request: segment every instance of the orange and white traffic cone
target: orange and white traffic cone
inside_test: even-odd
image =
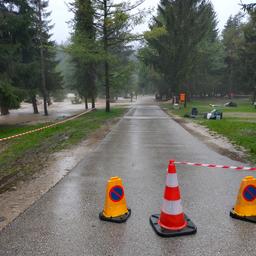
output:
[[[155,214],[150,217],[150,222],[153,228],[158,235],[165,237],[181,236],[184,235],[195,234],[197,230],[196,226],[194,224],[183,212],[181,201],[180,193],[176,171],[176,168],[174,164],[175,160],[171,160],[168,169],[166,180],[166,184],[161,214]]]

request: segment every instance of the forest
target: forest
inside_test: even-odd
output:
[[[94,109],[97,97],[104,97],[106,101],[106,112],[110,111],[111,102],[117,97],[138,94],[155,94],[160,99],[169,99],[183,91],[191,97],[231,97],[235,95],[250,95],[252,104],[256,99],[256,4],[241,5],[241,11],[228,19],[222,32],[218,30],[218,22],[216,13],[211,2],[206,0],[161,0],[154,15],[150,11],[140,8],[143,1],[132,3],[127,1],[121,2],[110,0],[73,0],[68,7],[70,12],[74,13],[74,18],[70,22],[72,32],[68,41],[62,45],[57,45],[52,39],[51,31],[53,27],[51,20],[51,14],[48,10],[48,0],[0,0],[0,103],[1,115],[8,115],[10,109],[18,109],[22,101],[31,102],[33,113],[38,114],[37,101],[38,97],[43,98],[44,114],[48,116],[48,107],[52,99],[59,100],[63,99],[68,92],[73,92],[85,102],[86,109],[89,101]],[[151,16],[148,31],[141,33],[134,33],[134,28],[145,21],[145,16]]]

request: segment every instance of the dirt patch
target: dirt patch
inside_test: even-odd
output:
[[[10,187],[15,185],[16,180],[27,179],[36,172],[45,168],[47,163],[49,160],[49,152],[56,147],[60,143],[67,139],[64,134],[58,134],[51,139],[51,141],[45,140],[38,148],[24,152],[15,162],[7,162],[2,165],[0,169],[0,193],[1,193],[9,189]],[[12,173],[9,176],[8,173]]]
[[[170,116],[186,130],[202,141],[208,146],[214,150],[214,151],[226,156],[233,160],[237,161],[244,162],[248,160],[248,155],[247,151],[243,147],[232,144],[227,138],[219,134],[212,131],[201,125],[194,123],[194,122],[175,115],[165,110]]]
[[[13,183],[9,184],[8,190],[1,194],[0,195],[0,230],[10,223],[40,198],[44,194],[52,188],[76,166],[87,154],[95,149],[99,143],[119,120],[119,118],[106,123],[103,127],[94,133],[86,140],[68,150],[63,150],[48,156],[47,163],[42,165],[39,171],[35,173],[28,179],[21,179]]]

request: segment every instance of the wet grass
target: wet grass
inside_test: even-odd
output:
[[[210,112],[213,108],[210,104],[212,105],[216,105],[215,109],[216,108],[224,112],[233,113],[247,113],[249,114],[254,112],[256,116],[256,110],[255,108],[248,99],[244,99],[234,100],[233,101],[239,105],[236,107],[224,107],[224,104],[230,100],[224,99],[204,99],[202,100],[192,100],[188,103],[186,108],[183,107],[183,106],[179,109],[173,109],[172,105],[169,103],[162,103],[161,106],[167,108],[173,112],[175,114],[180,115],[178,116],[183,116],[187,113],[191,113],[192,107],[196,107],[200,113]]]
[[[224,107],[223,105],[227,100],[212,100],[194,100],[188,103],[187,108],[182,107],[179,109],[174,109],[170,103],[162,103],[161,106],[166,109],[171,113],[183,117],[187,114],[191,113],[192,108],[196,107],[200,113],[196,119],[189,119],[204,126],[205,126],[211,130],[225,136],[234,144],[244,147],[248,152],[248,158],[256,164],[256,109],[250,104],[249,100],[234,100],[238,105],[238,107]],[[203,113],[210,112],[213,108],[208,104],[221,105],[219,106],[215,107],[223,112],[223,120],[207,120],[203,118]],[[225,117],[225,112],[227,114]]]
[[[248,150],[250,156],[250,160],[252,160],[255,164],[256,162],[256,123],[254,123],[244,122],[238,119],[234,118],[226,118],[224,119],[219,121],[213,120],[203,120],[199,121],[199,123],[209,128],[209,129],[214,131],[227,137],[231,142],[235,144],[243,147]]]
[[[78,118],[48,129],[8,141],[4,142],[0,142],[0,180],[4,177],[18,174],[23,175],[29,174],[39,167],[43,165],[50,155],[52,153],[76,144],[85,139],[94,132],[108,122],[112,122],[123,115],[126,109],[120,108],[113,108],[111,112],[107,113],[103,110],[96,110]],[[46,125],[30,125],[28,126],[0,126],[0,138],[4,138],[13,135],[45,126]]]

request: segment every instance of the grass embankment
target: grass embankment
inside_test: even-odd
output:
[[[98,129],[104,126],[108,122],[112,122],[123,115],[126,110],[119,108],[113,108],[111,112],[107,113],[103,110],[98,110],[87,114],[78,118],[48,129],[5,142],[0,142],[0,182],[4,178],[16,175],[23,176],[33,173],[41,168],[51,153],[58,151],[78,143],[86,138]],[[42,127],[44,125],[4,126],[6,127],[0,125],[0,138],[3,138],[31,130]]]
[[[210,100],[194,100],[188,103],[186,109],[183,108],[179,109],[174,109],[170,103],[162,103],[162,107],[166,108],[172,113],[179,116],[184,117],[185,114],[190,113],[193,107],[196,107],[200,113],[196,119],[190,119],[196,122],[209,128],[209,129],[225,136],[233,143],[237,145],[242,146],[248,151],[250,160],[256,163],[256,109],[250,104],[249,100],[232,100],[239,105],[236,107],[224,107],[224,103],[228,100],[220,100],[212,99]],[[203,118],[203,113],[210,112],[213,108],[209,104],[219,105],[215,107],[223,112],[223,120],[208,120]]]

